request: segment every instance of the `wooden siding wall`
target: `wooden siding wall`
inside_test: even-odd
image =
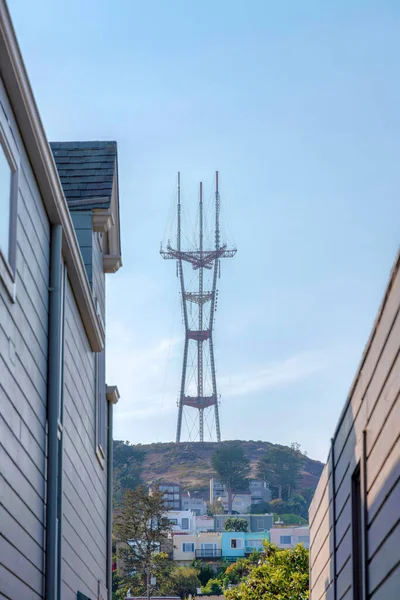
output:
[[[101,468],[95,453],[95,355],[91,352],[71,288],[68,282],[66,290],[66,312],[64,374],[64,410],[63,521],[63,562],[62,569],[63,591],[63,600],[76,600],[76,592],[80,591],[89,597],[97,598],[99,579],[105,584],[106,576],[106,508],[107,504],[106,471]]]
[[[16,303],[12,302],[0,280],[0,566],[0,598],[39,600],[43,595],[45,520],[46,418],[47,358],[49,260],[50,229],[49,224],[29,161],[25,152],[3,85],[0,80],[0,118],[7,137],[12,135],[18,148],[20,163],[18,188],[16,278]]]
[[[352,600],[352,537],[351,514],[351,477],[358,463],[363,461],[363,431],[366,431],[366,469],[367,543],[368,553],[367,562],[369,585],[368,598],[375,600],[387,600],[398,597],[400,586],[400,358],[400,256],[398,256],[380,312],[364,354],[361,366],[351,391],[350,400],[342,416],[334,441],[335,495],[332,488],[331,454],[323,473],[310,509],[311,541],[310,565],[311,569],[311,600],[333,598],[333,527],[332,498],[335,497],[336,520],[336,554],[337,600]]]

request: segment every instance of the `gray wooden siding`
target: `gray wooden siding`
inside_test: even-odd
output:
[[[101,468],[95,453],[95,355],[91,352],[69,281],[66,287],[66,311],[64,369],[64,421],[63,508],[63,561],[62,569],[63,591],[63,600],[76,600],[76,592],[80,591],[90,597],[97,597],[98,581],[106,582],[106,471]]]
[[[385,298],[363,357],[362,363],[351,392],[349,403],[342,417],[334,441],[336,490],[334,494],[329,488],[331,479],[330,468],[326,465],[310,509],[311,548],[310,553],[311,600],[318,600],[329,597],[333,577],[332,566],[333,537],[332,498],[335,498],[336,524],[337,600],[352,598],[352,535],[351,512],[351,478],[357,464],[362,458],[362,433],[366,430],[366,497],[368,517],[367,530],[369,590],[368,598],[379,600],[397,597],[400,581],[400,512],[398,508],[400,504],[400,311],[400,261],[398,256],[395,264]],[[327,526],[321,526],[329,514],[329,536],[326,535]]]
[[[93,261],[92,256],[92,210],[84,211],[71,210],[70,213],[74,226],[87,274],[89,282],[92,286],[93,281],[92,270],[92,265]]]
[[[93,253],[93,266],[92,270],[93,276],[93,282],[92,287],[94,296],[98,299],[100,312],[104,323],[105,317],[105,275],[103,265],[103,254],[102,245],[100,248],[99,239],[100,233],[96,232],[93,232],[93,239],[92,243]]]
[[[43,597],[46,440],[47,337],[48,317],[49,245],[50,234],[48,219],[3,86],[0,80],[0,115],[6,134],[12,135],[18,147],[20,163],[18,189],[16,279],[16,302],[12,303],[0,281],[0,513],[0,597],[13,599],[27,598],[35,600]]]

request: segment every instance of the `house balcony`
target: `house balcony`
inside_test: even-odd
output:
[[[220,549],[198,549],[200,550],[195,550],[195,557],[198,558],[213,560],[214,559],[218,559],[222,558],[222,550]]]

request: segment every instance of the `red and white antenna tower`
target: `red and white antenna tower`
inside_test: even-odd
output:
[[[176,437],[176,442],[181,442],[182,422],[185,407],[198,409],[198,434],[194,438],[204,442],[204,432],[205,410],[208,414],[214,410],[216,434],[217,441],[221,440],[213,340],[213,333],[217,294],[217,280],[220,275],[220,259],[232,257],[236,254],[236,248],[228,249],[226,243],[220,244],[220,200],[217,170],[216,175],[215,208],[215,244],[213,249],[204,249],[204,220],[203,187],[200,182],[199,217],[199,234],[198,243],[193,250],[182,250],[181,222],[182,220],[180,174],[178,172],[177,228],[176,249],[168,241],[166,249],[161,247],[160,253],[163,258],[177,261],[177,276],[179,277],[185,330],[185,339],[180,393],[178,403],[178,415]],[[185,274],[184,263],[198,273],[196,289],[187,290],[185,284]],[[188,358],[190,354],[195,357],[192,367],[192,390],[188,379]],[[204,289],[204,272],[212,272],[211,289]],[[209,388],[205,390],[205,378]]]

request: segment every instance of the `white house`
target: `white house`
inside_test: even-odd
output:
[[[173,534],[178,533],[190,533],[194,531],[195,521],[195,516],[192,511],[188,510],[173,510],[167,512],[166,515],[170,521],[172,525],[172,530]]]

